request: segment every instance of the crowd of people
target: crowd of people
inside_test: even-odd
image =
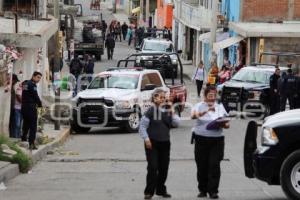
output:
[[[274,73],[270,78],[270,103],[271,101],[270,112],[271,114],[275,114],[279,112],[285,111],[287,103],[288,100],[289,104],[289,109],[295,109],[300,108],[300,77],[295,75],[292,70],[290,65],[289,63],[287,73],[285,72],[281,73],[280,67],[276,67],[276,69]]]

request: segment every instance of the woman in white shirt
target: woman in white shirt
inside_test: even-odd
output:
[[[217,91],[214,86],[207,86],[204,92],[205,100],[195,105],[192,111],[192,119],[196,119],[196,123],[192,130],[193,132],[192,143],[195,139],[195,159],[197,167],[197,176],[199,193],[198,197],[203,198],[207,196],[207,192],[209,194],[210,198],[215,199],[219,198],[218,195],[218,190],[221,172],[220,163],[223,158],[224,152],[224,143],[223,128],[229,128],[229,124],[224,117],[228,116],[228,115],[223,105],[216,102]]]
[[[201,93],[201,92],[204,80],[205,80],[205,72],[203,60],[202,62],[201,60],[198,66],[195,71],[194,75],[193,76],[193,81],[196,81],[197,90],[197,94],[199,98]]]

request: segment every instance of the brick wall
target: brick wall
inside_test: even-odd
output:
[[[291,10],[289,10],[289,0],[244,0],[242,4],[242,15],[241,17],[242,21],[247,21],[264,22],[280,20],[288,20],[289,12],[291,12]],[[300,18],[300,9],[295,8],[295,14],[297,14]],[[296,5],[300,8],[300,0],[294,0],[295,4]]]

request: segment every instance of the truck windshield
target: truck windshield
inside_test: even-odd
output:
[[[97,77],[93,80],[89,86],[89,89],[109,88],[128,89],[136,89],[138,84],[139,76],[129,75],[110,75],[112,76],[101,77]]]
[[[273,72],[263,71],[250,70],[246,68],[243,69],[241,69],[238,73],[233,76],[232,80],[246,82],[258,83],[267,84],[269,83],[269,79]]]
[[[151,42],[145,42],[145,44],[143,50],[148,51],[154,51],[169,52],[173,52],[173,46],[174,45],[165,43]]]

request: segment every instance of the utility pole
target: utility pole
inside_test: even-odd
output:
[[[216,62],[217,58],[216,52],[214,52],[213,47],[213,45],[216,41],[217,24],[217,20],[218,6],[218,0],[212,0],[212,9],[211,26],[210,30],[211,32],[210,41],[211,57],[211,62]]]
[[[146,16],[145,14],[146,21],[145,19],[146,23],[146,27],[149,27],[149,23],[150,13],[150,5],[149,0],[146,0],[146,5],[145,12]]]
[[[139,26],[143,26],[144,24],[144,0],[140,0],[140,13]]]
[[[52,78],[54,82],[55,96],[55,107],[54,105],[55,113],[55,120],[54,127],[55,125],[55,130],[60,130],[60,119],[59,121],[60,113],[60,88],[59,84],[60,80],[60,51],[59,47],[60,47],[59,43],[59,39],[60,21],[59,4],[59,0],[55,0],[54,3],[54,16],[58,21],[58,30],[55,35],[55,48],[54,65],[53,74]]]
[[[116,13],[116,9],[117,5],[115,4],[117,4],[117,0],[112,0],[113,6],[112,4],[113,8],[113,11],[111,12]]]

